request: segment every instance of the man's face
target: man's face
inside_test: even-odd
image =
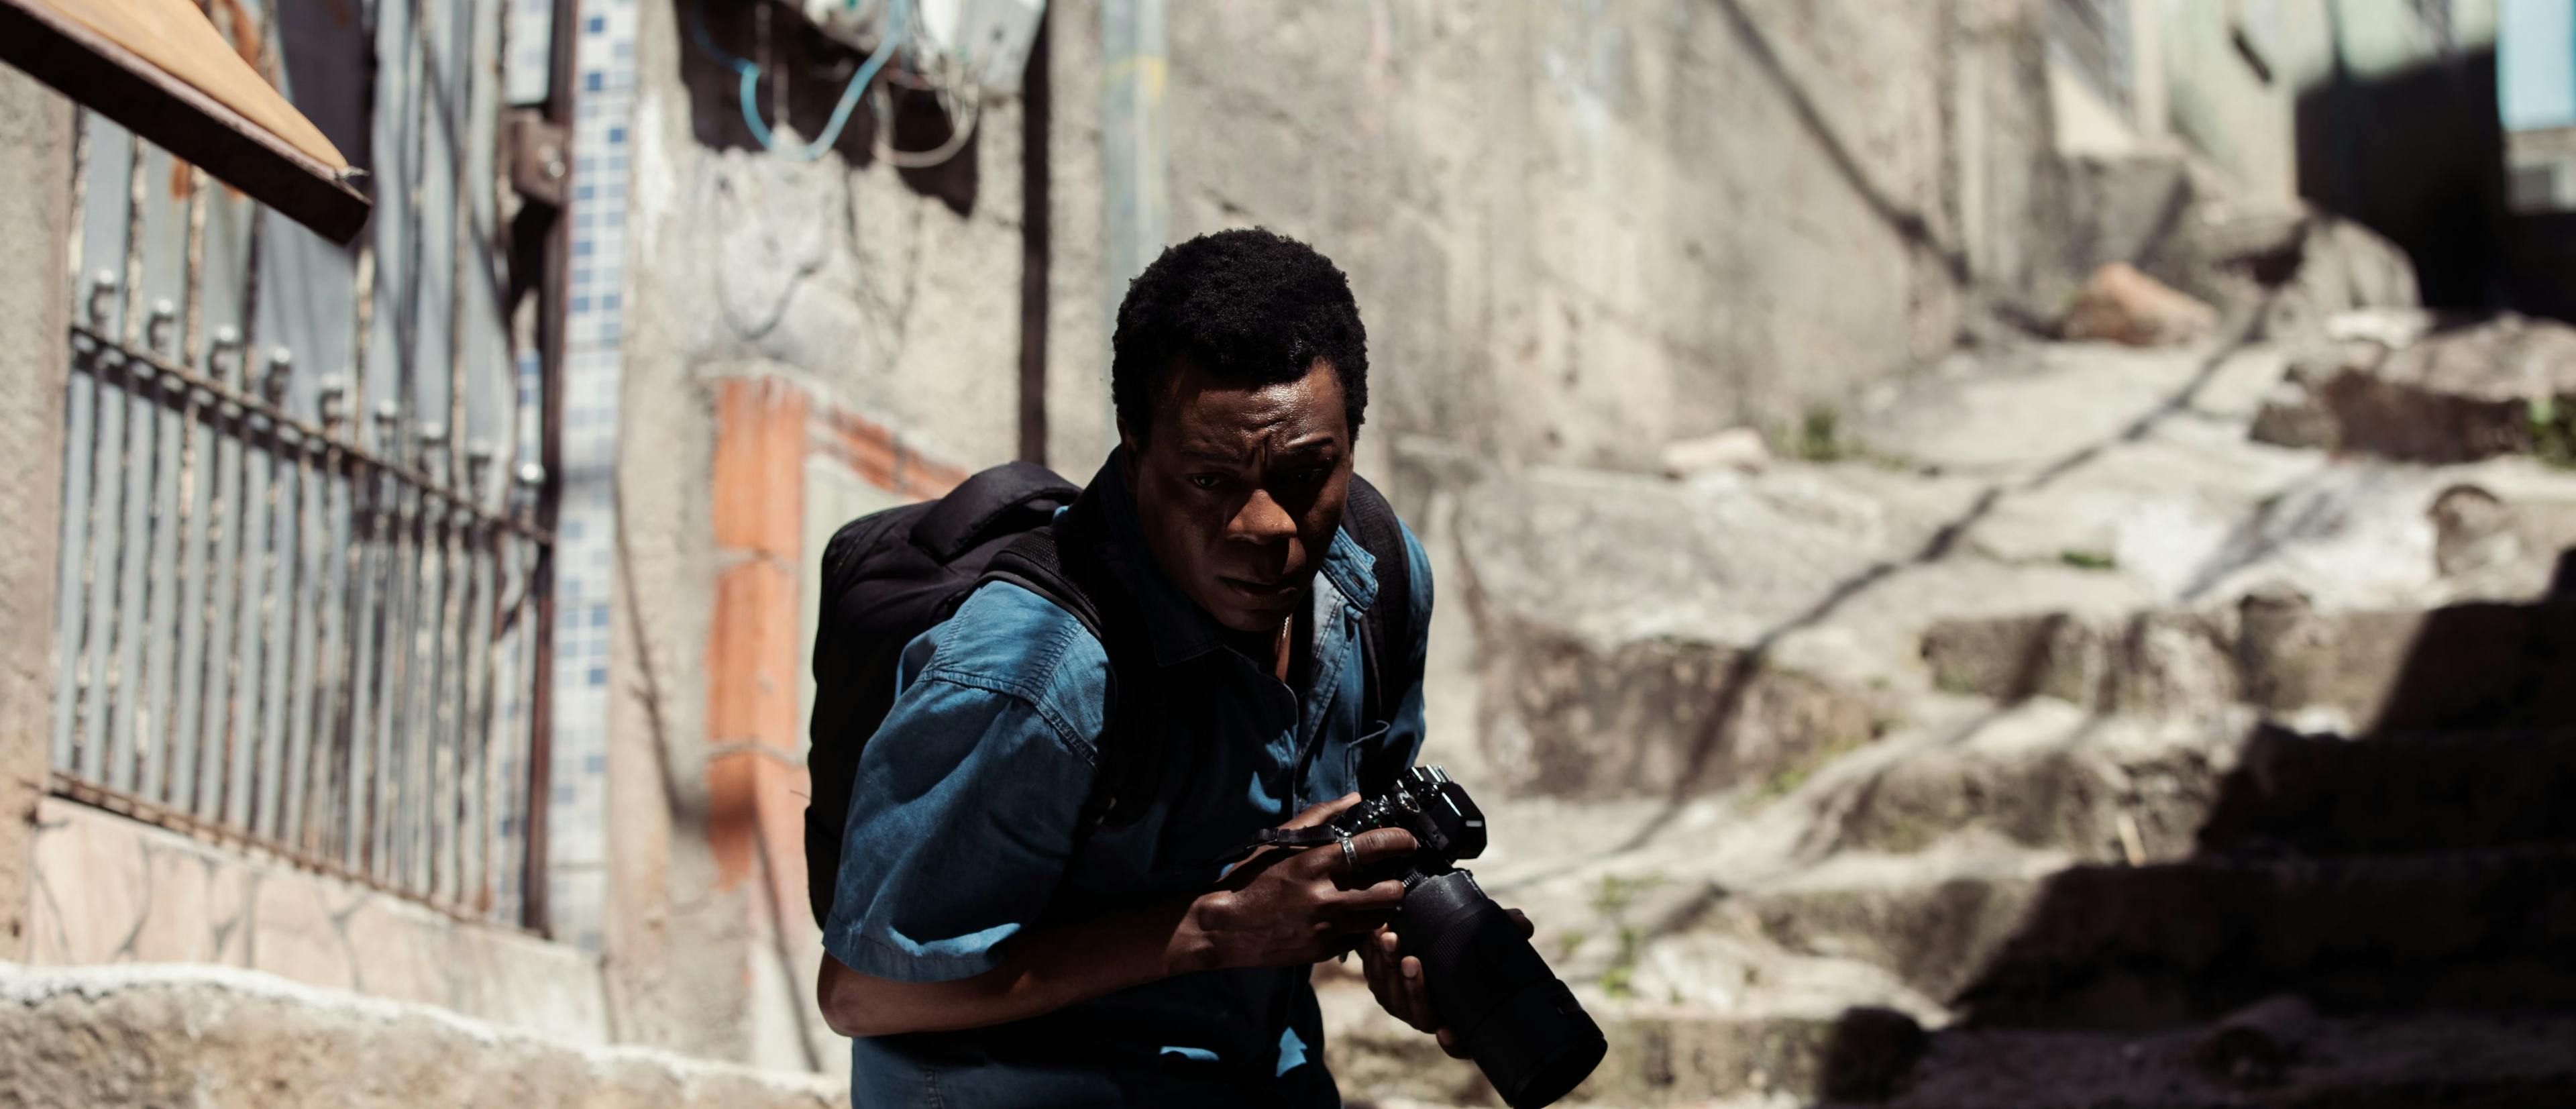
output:
[[[1164,573],[1221,625],[1242,632],[1272,632],[1292,615],[1322,561],[1345,508],[1352,465],[1351,438],[1339,376],[1320,360],[1299,380],[1249,389],[1211,384],[1203,373],[1185,361],[1174,365],[1148,437],[1140,443],[1132,428],[1122,428],[1130,481],[1145,541]]]

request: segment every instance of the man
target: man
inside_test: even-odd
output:
[[[1362,615],[1371,604],[1409,604],[1412,642],[1385,645],[1420,665],[1432,580],[1418,541],[1402,535],[1408,574],[1383,574],[1342,523],[1367,393],[1366,337],[1344,274],[1308,246],[1266,231],[1237,229],[1174,246],[1134,281],[1118,314],[1112,376],[1121,442],[1085,492],[1105,565],[1147,642],[1119,660],[1072,613],[1009,581],[991,581],[904,652],[897,700],[860,756],[817,993],[828,1022],[852,1040],[855,1105],[1336,1105],[1308,968],[1357,947],[1381,1002],[1417,1027],[1437,1032],[1416,962],[1383,925],[1403,891],[1395,881],[1354,888],[1351,871],[1416,849],[1409,833],[1388,828],[1298,853],[1275,848],[1234,866],[1227,850],[1268,827],[1317,825],[1355,801],[1362,769],[1409,766],[1423,740],[1421,684],[1380,693],[1389,720],[1363,720]],[[1085,809],[1111,729],[1114,679],[1152,689],[1145,726],[1164,729],[1143,808],[1094,824]],[[1378,597],[1380,578],[1410,580],[1409,597]]]

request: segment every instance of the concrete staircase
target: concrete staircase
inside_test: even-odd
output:
[[[1843,459],[1673,481],[1579,473],[1465,474],[1449,531],[1480,638],[1478,735],[1461,780],[1508,783],[1479,880],[1539,922],[1538,944],[1611,1032],[1613,1055],[1572,1100],[1590,1105],[2217,1106],[2576,1104],[2576,804],[2576,630],[2556,549],[2576,531],[2576,475],[2513,455],[2447,466],[2392,462],[2252,440],[2297,354],[2258,344],[2157,352],[2037,343],[1972,354],[1861,409]],[[1324,975],[1331,1058],[1350,1097],[1389,1106],[1494,1104],[1475,1072],[1380,1012],[1353,975]]]

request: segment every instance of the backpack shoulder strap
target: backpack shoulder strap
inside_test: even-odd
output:
[[[1410,655],[1418,634],[1411,605],[1411,564],[1402,526],[1390,503],[1371,483],[1354,472],[1342,524],[1373,558],[1378,587],[1374,601],[1362,616],[1362,642],[1366,675],[1362,700],[1367,723],[1390,721],[1395,708],[1392,700],[1421,677]]]
[[[1125,592],[1109,576],[1105,567],[1085,549],[1079,520],[1071,530],[1056,524],[1026,533],[992,558],[982,580],[1003,581],[1025,588],[1070,613],[1102,644],[1110,669],[1106,726],[1098,744],[1094,783],[1084,803],[1079,824],[1083,834],[1104,823],[1123,822],[1141,811],[1159,783],[1157,737],[1144,708],[1151,698],[1146,688],[1154,669],[1149,642]]]

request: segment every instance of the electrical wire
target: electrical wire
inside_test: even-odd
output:
[[[769,126],[761,118],[757,107],[760,66],[717,47],[706,29],[702,4],[691,7],[690,32],[694,42],[714,60],[738,74],[738,109],[753,138],[764,148],[799,161],[816,161],[837,142],[862,94],[909,34],[912,14],[908,0],[888,0],[888,20],[877,45],[848,82],[823,130],[809,143],[800,148],[782,149]]]
[[[951,96],[943,91],[941,97],[951,121],[951,135],[938,146],[922,151],[896,150],[892,144],[891,110],[886,101],[890,101],[891,93],[877,106],[881,125],[878,133],[885,137],[879,155],[891,165],[903,169],[927,168],[946,162],[961,150],[980,120],[981,87],[970,81],[961,85],[967,91],[955,97],[956,103],[949,103]]]

